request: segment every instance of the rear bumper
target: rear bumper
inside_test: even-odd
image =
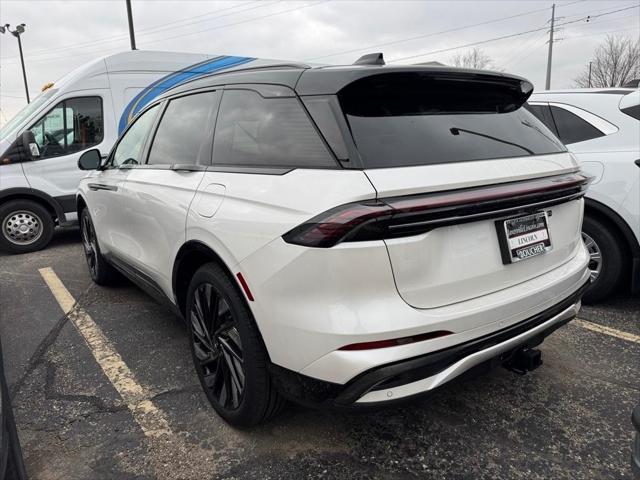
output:
[[[273,378],[283,395],[304,404],[340,407],[369,406],[406,399],[431,391],[476,366],[487,362],[500,364],[506,362],[520,349],[535,347],[554,331],[574,318],[580,307],[580,298],[588,286],[588,281],[563,301],[529,318],[508,327],[464,343],[416,357],[376,367],[362,373],[344,385],[319,380],[273,365],[272,370]]]

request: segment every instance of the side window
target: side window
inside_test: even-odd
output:
[[[116,147],[111,158],[111,166],[118,167],[122,165],[135,165],[141,162],[141,157],[145,139],[154,122],[159,109],[159,104],[152,107],[141,115],[129,128],[125,133]]]
[[[549,106],[546,104],[542,105],[538,104],[537,105],[533,105],[526,103],[525,106],[532,113],[549,129],[557,136],[558,134],[553,118],[551,114]]]
[[[155,135],[148,159],[148,164],[186,164],[190,165],[210,163],[210,140],[215,118],[218,92],[206,92],[177,98],[170,101],[163,115]]]
[[[41,158],[47,158],[70,154],[87,149],[102,142],[104,135],[102,101],[101,97],[80,97],[64,100],[59,103],[29,129],[33,132],[41,153]]]
[[[565,144],[570,144],[588,140],[599,137],[604,136],[602,132],[592,125],[571,112],[559,107],[551,106],[551,112],[557,128],[559,139]]]
[[[223,94],[217,121],[214,141],[213,160],[214,164],[252,166],[333,167],[336,163],[319,136],[297,98],[264,98],[256,92],[248,90],[227,90]]]

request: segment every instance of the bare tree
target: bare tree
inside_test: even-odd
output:
[[[491,58],[478,48],[475,48],[458,54],[451,59],[451,63],[456,67],[475,69],[488,69],[499,70],[494,64]]]
[[[640,75],[640,40],[635,40],[630,37],[608,36],[604,42],[596,48],[591,65],[591,78],[589,78],[589,66],[578,76],[574,79],[575,87],[589,87],[600,88],[621,86]]]

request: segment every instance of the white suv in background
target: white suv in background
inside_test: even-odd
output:
[[[575,316],[589,279],[588,254],[579,235],[587,180],[572,155],[534,115],[522,107],[533,87],[522,78],[497,73],[434,67],[385,67],[375,55],[354,66],[313,68],[287,65],[217,74],[172,89],[142,110],[102,164],[97,149],[84,153],[79,162],[82,169],[95,169],[81,182],[77,200],[85,253],[93,281],[107,283],[116,269],[171,306],[187,321],[194,363],[203,388],[216,411],[234,425],[252,425],[273,415],[288,397],[303,403],[351,407],[384,404],[430,391],[479,364],[504,364],[525,372],[540,365],[536,344]]]
[[[626,288],[630,285],[632,293],[640,290],[640,91],[636,89],[614,88],[610,89],[578,89],[558,91],[545,91],[533,94],[529,101],[531,111],[549,127],[579,160],[582,169],[594,177],[586,197],[583,237],[591,256],[592,285],[584,296],[585,302],[594,302],[605,298],[619,287]]]

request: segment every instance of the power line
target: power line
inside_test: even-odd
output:
[[[517,49],[516,54],[511,56],[508,60],[501,62],[501,65],[506,67],[508,65],[513,66],[518,64],[524,59],[529,57],[531,52],[537,50],[541,44],[539,43],[542,39],[546,38],[546,32],[543,32],[541,37],[540,32],[533,32],[538,34],[537,35],[533,34],[522,46],[522,48]],[[546,42],[546,41],[542,43],[543,46]]]
[[[547,30],[547,26],[542,27],[525,31],[493,38],[475,42],[468,43],[463,45],[436,50],[389,60],[388,63],[391,63],[439,53],[442,53],[459,49],[488,43],[509,38],[513,38],[530,33]],[[587,20],[587,18],[592,19],[607,15],[640,7],[640,5],[636,5],[624,8],[593,16],[584,17],[577,20],[569,21],[557,24],[558,27],[561,26],[575,23]]]
[[[330,1],[332,0],[322,0],[318,2],[280,11],[241,21],[196,31],[183,34],[181,34],[147,42],[147,44],[153,43],[164,42],[164,41],[176,38],[180,38],[205,32],[238,25],[271,17],[316,6]]]
[[[603,35],[607,35],[627,31],[634,30],[638,30],[640,34],[640,27],[636,26],[632,27],[605,32],[599,32],[569,37],[568,37],[563,40],[567,41],[579,38],[595,36]]]
[[[199,23],[215,20],[247,11],[274,5],[282,1],[280,0],[270,3],[265,3],[260,0],[256,0],[233,6],[216,10],[202,14],[148,27],[137,29],[137,36],[152,35],[159,33],[158,31],[170,25],[185,22],[192,19],[212,15],[212,14],[256,3],[260,3],[260,5],[213,17],[193,22],[189,22],[183,25],[179,25],[178,28],[189,26]],[[120,34],[79,44],[69,44],[53,49],[44,49],[32,51],[30,56],[39,56],[62,51],[79,49],[100,44],[124,41],[129,34]],[[9,56],[2,59],[9,59],[16,58],[16,56]]]
[[[331,0],[322,0],[318,2],[272,13],[255,17],[241,21],[217,26],[194,32],[167,37],[157,40],[147,41],[146,44],[156,43],[176,38],[182,38],[191,35],[201,33],[205,31],[215,30],[247,23],[282,14],[315,6],[319,4],[327,2]],[[81,54],[73,54],[62,56],[56,56],[49,58],[30,60],[31,63],[39,63],[51,61],[57,61],[58,59],[71,57],[88,56],[98,53],[114,53],[113,48],[117,48],[117,52],[121,48],[114,47],[111,49],[107,50],[101,49],[93,51],[85,52]],[[4,62],[3,65],[10,65],[15,63]]]
[[[442,34],[455,32],[466,29],[493,23],[518,17],[530,15],[534,13],[545,12],[549,9],[545,7],[546,8],[537,9],[510,16],[495,19],[487,21],[446,30],[442,31],[410,37],[399,39],[394,41],[375,44],[360,48],[342,51],[331,54],[306,59],[306,61],[312,61],[345,54],[359,52],[381,47],[389,46],[414,40],[426,38]],[[558,8],[562,8],[586,1],[587,0],[577,0],[572,2],[566,3],[558,6]],[[584,18],[584,13],[599,12],[607,9],[598,9],[580,14],[581,18]]]
[[[506,20],[533,14],[538,12],[547,11],[547,8],[543,8],[529,11],[514,15],[495,19],[445,30],[401,39],[394,41],[370,45],[365,47],[343,51],[335,53],[311,58],[305,61],[311,61],[335,56],[367,50],[380,47],[393,45],[410,41],[453,32]]]

